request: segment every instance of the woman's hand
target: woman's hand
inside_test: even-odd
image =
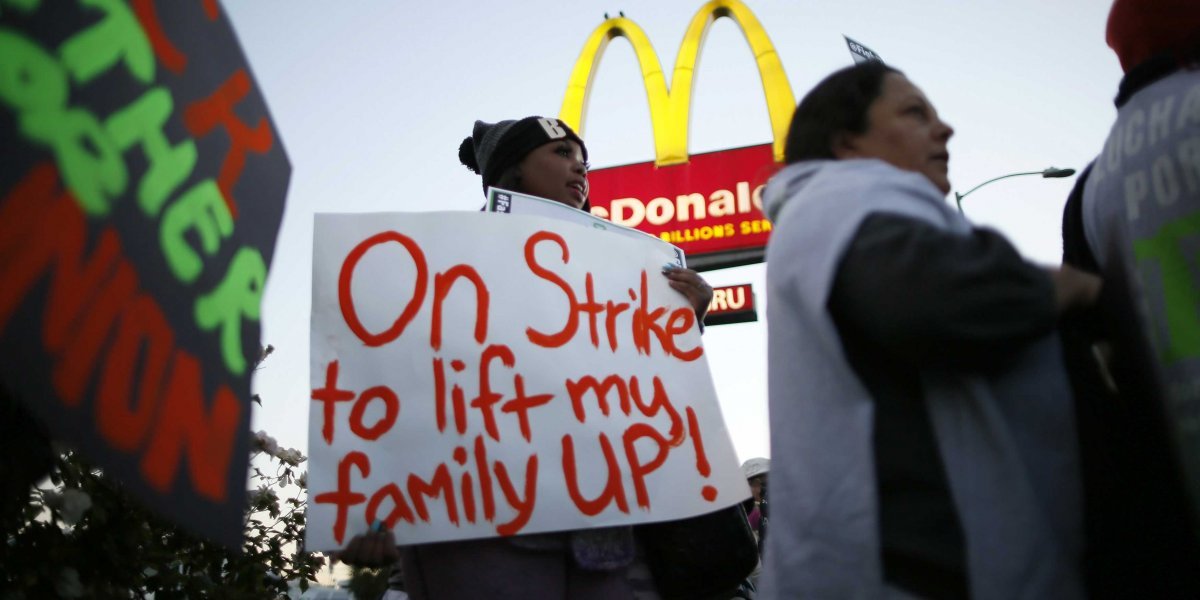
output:
[[[1060,314],[1073,309],[1091,307],[1097,300],[1103,281],[1098,277],[1065,264],[1060,267],[1050,269],[1051,278],[1054,285],[1057,309]]]
[[[663,267],[663,275],[668,278],[670,286],[684,295],[692,306],[699,322],[703,320],[713,296],[712,288],[696,271],[679,267],[673,264],[668,264]]]
[[[333,560],[339,560],[353,566],[375,568],[389,566],[400,560],[400,554],[396,546],[394,534],[389,530],[384,529],[354,536],[342,550],[331,554]]]

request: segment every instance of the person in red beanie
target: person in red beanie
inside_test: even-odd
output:
[[[1065,354],[1079,401],[1077,407],[1085,490],[1085,563],[1090,595],[1097,598],[1200,598],[1200,544],[1197,539],[1200,498],[1200,430],[1195,426],[1200,410],[1200,116],[1200,5],[1194,0],[1115,0],[1109,15],[1106,38],[1125,71],[1116,100],[1118,115],[1101,153],[1079,178],[1066,204],[1063,223],[1064,263],[1101,275],[1106,282],[1095,310],[1064,329]]]
[[[1106,41],[1116,54],[1125,73],[1129,74],[1134,69],[1161,54],[1179,63],[1196,65],[1195,51],[1200,41],[1200,6],[1193,0],[1116,0],[1111,9],[1107,24]]]

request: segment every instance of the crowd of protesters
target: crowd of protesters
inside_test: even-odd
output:
[[[974,225],[947,202],[950,127],[920,88],[896,67],[872,60],[829,74],[800,100],[789,128],[784,165],[761,194],[773,233],[767,250],[769,405],[772,459],[752,458],[741,466],[752,497],[720,511],[678,521],[398,547],[391,532],[378,527],[349,541],[336,557],[350,564],[393,569],[387,598],[435,599],[704,600],[911,598],[949,599],[1200,598],[1200,177],[1200,4],[1195,0],[1114,0],[1106,37],[1125,72],[1116,94],[1117,117],[1107,140],[1065,201],[1062,265],[1030,263],[1001,233]],[[588,151],[581,137],[559,119],[534,116],[494,123],[478,122],[459,148],[459,159],[489,187],[504,187],[588,212]],[[49,470],[50,441],[5,391],[0,389],[0,431],[9,446],[36,448],[25,469],[5,474],[5,489],[25,489]],[[689,303],[701,324],[714,292],[695,270],[667,266],[661,274]],[[0,522],[17,511],[0,497]]]
[[[1193,0],[1115,0],[1106,35],[1124,70],[1111,137],[1069,196],[1063,220],[1064,263],[1054,267],[1032,264],[997,231],[975,226],[947,202],[950,128],[920,88],[894,67],[873,60],[832,73],[805,95],[795,110],[786,145],[786,166],[771,179],[762,196],[774,228],[767,255],[771,455],[742,465],[753,496],[731,510],[681,522],[401,548],[384,531],[356,537],[341,555],[348,563],[380,565],[401,561],[408,592],[414,598],[1170,598],[1200,598],[1200,557],[1187,458],[1200,449],[1195,439],[1173,433],[1171,406],[1194,407],[1200,394],[1200,30],[1200,9]],[[478,123],[459,151],[462,162],[492,184],[587,209],[587,152],[582,140],[558,119],[530,117],[496,124]],[[663,271],[702,317],[712,291],[694,270]]]

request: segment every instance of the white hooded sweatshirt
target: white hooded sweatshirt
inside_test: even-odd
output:
[[[764,194],[765,211],[774,224],[767,254],[769,357],[769,404],[771,428],[771,526],[764,555],[763,598],[880,598],[905,596],[884,581],[881,564],[878,496],[872,441],[874,410],[872,397],[845,358],[841,339],[826,305],[842,257],[864,219],[877,212],[916,219],[948,232],[968,234],[972,227],[925,177],[876,160],[807,161],[784,168],[769,183]],[[1051,336],[1029,345],[1004,373],[988,376],[927,369],[920,373],[922,390],[965,538],[970,592],[975,600],[1029,598],[1079,599],[1083,594],[1080,572],[1082,513],[1073,408],[1056,338]]]

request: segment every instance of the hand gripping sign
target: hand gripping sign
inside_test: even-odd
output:
[[[624,37],[630,41],[639,64],[650,109],[656,161],[595,170],[589,173],[593,212],[620,225],[637,228],[685,249],[694,268],[703,269],[761,261],[771,224],[761,215],[761,187],[781,162],[795,100],[781,62],[762,24],[741,0],[712,0],[699,9],[691,20],[678,52],[669,91],[659,58],[644,31],[633,21],[624,17],[608,18],[590,34],[572,72],[559,117],[582,134],[593,75],[611,38]],[[768,144],[688,156],[690,101],[700,47],[711,24],[720,17],[728,17],[740,27],[753,53],[763,86],[774,141]]]
[[[233,31],[217,2],[23,0],[0,5],[0,146],[4,147],[0,186],[0,389],[20,400],[49,430],[51,437],[75,447],[149,507],[195,533],[236,548],[241,545],[247,467],[251,371],[260,352],[259,323],[261,295],[282,214],[290,166]]]
[[[337,548],[378,520],[392,527],[403,544],[569,530],[677,519],[710,512],[737,503],[749,495],[720,414],[693,310],[684,297],[670,288],[659,271],[673,257],[667,246],[544,217],[457,212],[453,213],[317,215],[315,224],[311,366],[309,514],[306,546],[317,551]]]

